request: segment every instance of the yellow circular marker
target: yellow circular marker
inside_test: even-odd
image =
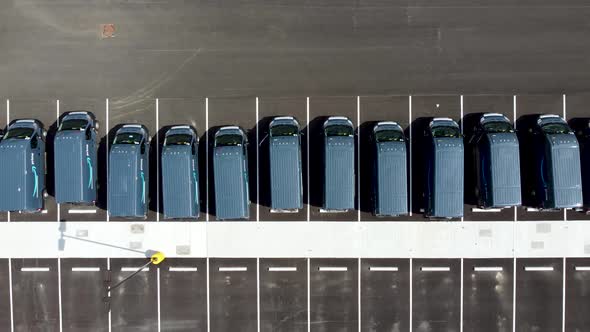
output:
[[[161,252],[156,252],[151,256],[151,260],[152,264],[157,265],[161,263],[161,262],[165,260],[165,255]]]

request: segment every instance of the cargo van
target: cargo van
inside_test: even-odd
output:
[[[61,119],[54,141],[55,190],[55,196],[57,203],[73,203],[94,204],[96,200],[97,168],[97,122],[93,114],[89,112],[69,112]]]
[[[188,125],[172,126],[165,134],[161,157],[162,173],[163,209],[165,218],[199,218],[199,184],[198,180],[199,176],[198,169],[198,137],[196,131]]]
[[[425,133],[428,143],[426,147],[427,158],[426,159],[426,185],[425,192],[426,204],[425,215],[428,217],[439,218],[455,218],[463,216],[464,198],[464,149],[463,138],[458,124],[450,118],[434,118],[430,123]]]
[[[285,117],[275,117],[269,125],[269,142],[271,198],[271,212],[296,212],[303,208],[302,170],[301,147],[300,129],[299,124],[295,118],[287,116]]]
[[[339,116],[331,116],[323,123],[324,165],[323,206],[321,212],[345,212],[354,208],[355,204],[355,157],[354,128],[352,123],[348,118]]]
[[[214,136],[213,156],[216,216],[217,220],[240,219],[248,219],[250,202],[248,187],[248,160],[247,147],[248,143],[247,138],[243,130],[236,126],[227,126],[219,129]]]
[[[513,126],[505,115],[495,113],[488,113],[482,115],[469,142],[474,152],[474,166],[476,177],[476,194],[479,206],[485,208],[504,208],[521,205],[521,190],[520,165],[519,142]]]
[[[378,122],[373,128],[373,146],[374,150],[373,167],[373,192],[374,214],[377,216],[393,216],[404,215],[408,213],[407,174],[406,139],[402,128],[398,123],[390,121]]]
[[[117,130],[115,137],[109,152],[108,177],[108,209],[110,216],[119,217],[125,217],[146,218],[148,209],[149,167],[150,135],[146,127],[138,124],[126,124]]]
[[[19,119],[11,122],[0,144],[0,182],[2,186],[0,193],[0,211],[38,212],[42,211],[46,195],[45,178],[45,139],[46,133],[41,122],[33,119]]]
[[[576,208],[582,206],[582,192],[579,143],[575,135],[566,122],[557,115],[542,115],[537,118],[536,126],[533,130],[534,144],[536,163],[535,176],[536,181],[533,195],[540,204],[540,207],[545,209]]]

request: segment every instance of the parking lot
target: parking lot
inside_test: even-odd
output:
[[[558,331],[565,327],[565,331],[578,331],[587,325],[588,295],[585,289],[590,288],[589,259],[562,258],[520,259],[237,259],[194,258],[170,259],[158,267],[149,267],[107,295],[106,290],[145,263],[143,259],[113,259],[3,259],[0,263],[0,278],[13,281],[0,288],[0,323],[5,330],[26,331],[36,330],[51,331],[108,331],[110,325],[112,331],[157,331],[187,331],[198,330],[224,331],[236,329],[243,331],[288,331],[321,331],[329,330],[350,331],[427,331],[432,330],[457,331],[462,330],[503,331],[518,331]]]
[[[51,175],[47,177],[48,197],[44,211],[38,214],[2,213],[2,220],[19,221],[115,221],[124,219],[108,218],[105,210],[108,206],[106,193],[107,142],[112,142],[115,132],[123,123],[140,123],[146,125],[152,136],[150,162],[150,209],[146,221],[163,221],[159,165],[159,157],[165,130],[174,124],[189,124],[195,127],[200,136],[199,157],[201,212],[198,221],[215,221],[215,209],[212,160],[211,156],[213,135],[221,125],[237,125],[246,130],[249,142],[248,155],[250,205],[250,221],[423,221],[424,195],[424,132],[430,120],[435,117],[449,117],[459,122],[468,141],[479,115],[485,112],[502,113],[515,123],[520,136],[523,170],[532,167],[527,147],[528,119],[531,114],[557,114],[565,117],[572,125],[577,125],[585,119],[583,103],[590,100],[590,94],[570,95],[502,95],[380,96],[324,97],[253,97],[172,99],[147,98],[131,102],[124,99],[7,100],[6,117],[8,121],[18,118],[37,118],[43,122],[48,130],[47,171],[49,175],[53,174],[53,166],[51,141],[56,129],[59,117],[68,111],[89,110],[95,114],[100,124],[99,169],[99,191],[97,207],[66,205],[57,206],[53,198],[54,186]],[[411,213],[407,216],[378,218],[372,214],[372,173],[370,135],[372,126],[378,121],[397,121],[405,130],[408,141],[408,199]],[[322,204],[322,124],[329,115],[347,116],[356,127],[356,209],[343,213],[327,213],[319,211]],[[301,125],[303,165],[304,208],[297,213],[271,213],[268,147],[268,125],[273,116],[294,115]],[[522,171],[523,199],[526,206],[518,208],[483,210],[476,208],[472,154],[466,149],[465,160],[465,199],[464,218],[453,221],[590,220],[583,211],[540,211],[530,206],[528,191],[530,181],[527,172]]]

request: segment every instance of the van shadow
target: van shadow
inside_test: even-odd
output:
[[[576,135],[580,146],[581,168],[582,170],[586,170],[590,169],[590,117],[586,117],[584,118],[574,118],[569,121],[570,126]],[[590,172],[586,171],[582,171],[583,204],[586,207],[590,206]]]
[[[106,158],[104,165],[108,165],[110,150],[113,142],[115,138],[116,134],[119,129],[123,127],[124,123],[122,123],[114,126],[108,131],[107,136],[101,139],[101,143],[99,149],[99,156],[103,156],[103,158]],[[104,175],[100,177],[104,180],[104,187],[102,184],[99,188],[105,188],[101,190],[101,194],[104,199],[104,209],[108,211],[108,178],[109,176],[107,167],[102,167]]]
[[[59,118],[59,120],[52,123],[47,129],[47,136],[45,137],[46,163],[46,171],[45,182],[47,193],[55,198],[55,184],[54,175],[55,173],[54,142],[58,127],[58,125],[65,114],[62,114]]]
[[[267,207],[271,207],[271,184],[270,180],[271,176],[270,171],[270,158],[269,125],[275,116],[265,117],[259,120],[256,127],[254,129],[258,128],[259,141],[258,142],[259,163],[258,168],[259,172],[258,177],[259,175],[259,191],[258,204]]]
[[[256,135],[258,124],[257,124],[249,130],[244,129],[248,139],[248,144],[247,148],[248,154],[248,177],[249,197],[251,202],[258,204],[258,162],[257,164],[258,156],[258,148],[257,135]]]
[[[360,210],[367,213],[373,213],[374,207],[374,191],[373,187],[375,174],[374,163],[376,157],[375,152],[373,134],[373,128],[379,121],[368,121],[363,123],[362,123],[358,129],[358,133],[360,136],[360,146],[355,150],[360,151],[360,175],[360,186],[359,190],[360,198]]]
[[[538,143],[534,134],[537,120],[540,114],[530,114],[519,117],[516,122],[516,129],[519,142],[520,150],[521,193],[523,206],[531,206],[535,207],[540,205],[540,198],[533,194],[535,190],[536,181],[540,175],[539,168],[537,164],[536,147]]]
[[[426,154],[428,150],[428,146],[429,142],[426,138],[426,134],[429,126],[429,124],[433,117],[421,117],[414,120],[410,125],[412,132],[412,198],[412,205],[411,207],[412,213],[419,214],[424,212],[426,196],[425,190],[427,175],[427,158]]]
[[[214,161],[213,163],[214,155],[214,145],[215,133],[224,126],[214,126],[209,128],[205,134],[207,138],[208,144],[208,151],[209,155],[207,157],[208,163],[207,167],[208,171],[208,188],[206,188],[209,197],[208,204],[208,209],[210,217],[216,217],[215,183],[214,178]]]
[[[323,195],[324,164],[323,160],[324,154],[324,148],[322,132],[324,123],[328,118],[328,116],[320,116],[311,120],[307,128],[309,143],[309,200],[307,203],[312,206],[318,207],[322,207]]]
[[[208,196],[207,187],[209,182],[208,179],[208,174],[211,174],[211,170],[207,164],[207,140],[208,130],[199,136],[198,152],[199,186],[199,192],[200,204],[199,206],[200,210],[200,214],[204,216],[208,213]],[[197,135],[199,134],[197,131]]]
[[[161,153],[166,131],[172,126],[162,126],[151,138],[151,149],[149,157],[150,177],[149,187],[150,199],[148,209],[155,212],[163,211],[163,191],[162,186],[157,184],[161,182],[161,167],[158,167],[161,160]]]
[[[478,200],[476,187],[477,185],[477,179],[475,153],[476,146],[474,142],[471,141],[475,133],[478,124],[481,117],[484,113],[472,113],[464,115],[464,116],[461,122],[463,128],[464,142],[464,199],[464,203],[471,205],[478,205]]]

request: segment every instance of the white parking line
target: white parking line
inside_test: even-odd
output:
[[[100,271],[100,267],[72,267],[71,270],[73,272],[98,272]]]
[[[325,272],[343,272],[348,271],[348,268],[346,267],[320,267],[319,266],[318,271]]]
[[[60,110],[60,101],[58,98],[56,101],[56,119],[57,127],[59,127],[60,123],[59,124]],[[58,223],[61,219],[61,204],[59,203],[57,203],[57,213],[56,220]],[[62,325],[61,324],[61,320],[60,321],[60,325]],[[62,326],[60,326],[60,331],[61,329],[61,327]]]
[[[413,181],[412,176],[412,97],[410,94],[408,98],[409,105],[408,109],[409,115],[408,119],[409,127],[409,183],[409,215],[411,218],[412,214],[412,185]]]
[[[413,260],[414,259],[410,258],[409,263],[409,313],[409,331],[413,331],[413,325],[412,321],[413,317],[413,298],[412,300],[413,294],[413,280],[412,282],[413,276]]]
[[[209,277],[210,272],[209,268],[210,264],[210,260],[208,256],[206,259],[206,278],[207,296],[206,300],[207,314],[207,332],[210,332],[211,323],[210,320],[210,275]]]
[[[310,267],[310,258],[307,258],[307,332],[311,332],[311,300],[310,302],[311,294],[311,290]],[[309,97],[308,100],[309,102]]]
[[[503,271],[503,268],[501,267],[477,267],[477,266],[472,269],[476,272],[499,272]]]
[[[121,272],[134,272],[139,270],[139,267],[121,267]],[[146,272],[150,270],[149,267],[146,267],[142,268],[141,272]]]
[[[517,270],[516,257],[514,257],[513,260],[513,288],[512,313],[513,320],[512,323],[512,332],[516,332],[516,291],[517,275],[518,271]]]
[[[9,288],[10,308],[10,316],[11,328],[11,332],[14,332],[14,309],[13,296],[12,275],[12,269],[11,258],[9,258],[8,261],[9,267],[8,265],[9,271]]]
[[[450,267],[422,267],[419,269],[423,272],[446,272],[450,271]]]
[[[463,95],[460,95],[460,127],[461,133],[462,135],[464,131],[463,126],[464,108],[464,100]],[[460,221],[463,222],[464,220],[464,216],[461,216]],[[460,328],[461,332],[462,332],[462,319],[461,321]],[[463,279],[462,277],[461,280]],[[462,287],[461,290],[462,292]]]
[[[97,212],[97,210],[95,209],[69,209],[68,212],[70,214],[96,214]]]
[[[502,209],[498,208],[491,208],[487,209],[479,208],[472,208],[472,212],[477,213],[498,213],[502,212]]]
[[[7,128],[10,123],[10,100],[8,99],[6,99],[6,124]],[[11,220],[11,213],[9,210],[7,213],[7,222],[10,222]],[[13,330],[13,327],[12,328]]]
[[[210,204],[209,197],[209,139],[208,141],[209,135],[208,131],[209,129],[209,106],[208,99],[206,96],[205,101],[205,125],[206,129],[205,136],[205,167],[206,189],[205,187],[206,195],[206,222],[209,222],[209,208]],[[209,326],[209,318],[208,321],[208,332],[210,327]],[[209,316],[209,309],[208,311],[208,318]],[[208,265],[208,259],[207,262]],[[209,306],[209,301],[208,304]]]
[[[108,312],[108,332],[111,332],[112,326],[111,328],[112,321],[111,310],[110,305],[109,303]],[[108,279],[110,283],[110,273],[111,267],[110,262],[110,258],[107,257],[107,270],[109,274],[109,278]],[[107,293],[107,297],[110,301],[111,292],[109,290]],[[108,131],[108,126],[107,128],[107,133]]]
[[[464,310],[463,306],[464,298],[464,269],[464,260],[465,259],[461,258],[460,279],[460,332],[463,332],[463,324]],[[461,105],[463,105],[463,100],[461,95]]]
[[[360,150],[361,146],[360,141],[360,96],[357,96],[356,100],[357,112],[356,122],[357,134],[357,169],[356,173],[357,181],[356,189],[357,199],[357,216],[359,223],[361,220],[361,212],[360,177],[361,168],[360,163]],[[360,328],[360,314],[359,316],[359,330]],[[360,272],[360,267],[359,270]]]
[[[270,272],[295,272],[297,271],[297,267],[269,267],[268,270]]]
[[[310,197],[310,160],[309,162],[310,154],[309,150],[310,148],[310,127],[309,129],[310,121],[310,115],[309,117],[310,109],[310,98],[306,96],[306,111],[307,127],[306,138],[307,152],[306,150],[307,158],[307,166],[306,164],[307,172],[307,200],[308,204],[307,209],[307,221],[310,222],[310,212],[311,208]]]
[[[59,316],[59,331],[62,332],[63,330],[63,306],[62,301],[61,272],[61,259],[59,258],[57,259],[58,277],[58,304],[59,312],[58,310]]]
[[[256,270],[257,274],[257,280],[256,284],[257,296],[257,331],[260,332],[261,328],[260,311],[260,258],[256,258],[257,268]],[[257,104],[258,106],[258,101]]]
[[[396,272],[398,271],[398,267],[382,266],[374,266],[376,267],[371,266],[370,268],[369,266],[369,271],[376,272]]]
[[[157,328],[158,332],[162,331],[161,330],[161,296],[160,277],[160,269],[156,267],[157,285]]]
[[[362,319],[361,304],[362,306],[361,299],[362,294],[361,285],[361,259],[359,256],[357,264],[357,271],[358,273],[357,278],[357,282],[358,294],[357,298],[358,304],[357,302],[358,310],[358,314],[357,312],[358,318],[358,332],[361,332],[362,328]],[[360,212],[360,208],[359,206],[359,210]],[[359,211],[359,215],[360,217],[360,213]]]
[[[554,271],[554,267],[550,266],[525,266],[524,270],[530,272],[537,272],[550,271]]]
[[[161,156],[160,155],[160,151],[159,138],[158,131],[160,127],[159,124],[159,98],[156,98],[155,103],[156,103],[155,107],[156,115],[156,156]],[[156,222],[160,222],[160,210],[159,212],[160,204],[160,194],[159,196],[160,188],[159,190],[160,182],[160,176],[156,176]],[[156,159],[156,174],[159,175],[160,169],[160,158],[158,157]]]
[[[21,267],[20,271],[23,272],[49,272],[50,270],[50,268],[48,267]]]
[[[257,181],[256,186],[256,198],[257,202],[256,207],[256,221],[259,222],[260,220],[259,216],[260,200],[260,182],[259,171],[260,167],[259,158],[259,99],[260,98],[256,97],[255,102],[256,124],[256,134],[255,132],[256,138],[256,177]],[[260,331],[260,321],[258,324],[258,331]]]
[[[590,271],[590,266],[575,266],[575,271]]]
[[[247,267],[219,267],[218,270],[220,272],[244,272],[248,270]]]
[[[565,332],[565,324],[566,304],[566,259],[564,256],[562,263],[562,315],[562,332]],[[565,99],[565,94],[564,97]]]
[[[563,94],[562,97],[563,118],[566,122],[567,121],[566,104],[566,94]],[[563,209],[563,220],[566,221],[567,221],[567,209]],[[565,269],[564,270],[565,272]]]
[[[516,127],[517,102],[517,96],[515,95],[513,95],[513,126]],[[515,206],[513,209],[514,209],[514,220],[516,223],[517,219],[517,211],[518,207]]]
[[[198,268],[196,267],[169,267],[169,271],[172,272],[197,272],[198,270]]]
[[[108,183],[109,166],[108,143],[109,145],[108,138],[108,134],[110,129],[109,124],[109,99],[107,98],[105,99],[106,121],[106,129],[105,127],[107,144],[106,153],[106,167],[107,181]],[[106,220],[108,223],[110,220],[110,215],[108,212],[108,195],[106,195],[107,199],[106,197],[107,202],[106,203],[107,207]],[[110,329],[110,311],[109,309],[109,331]]]

